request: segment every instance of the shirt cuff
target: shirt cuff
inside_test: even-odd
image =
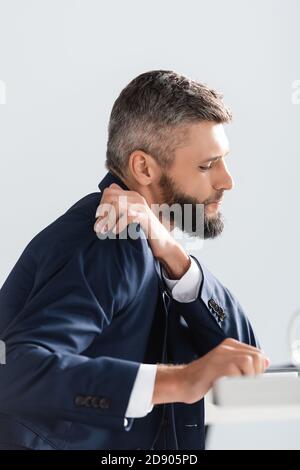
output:
[[[202,274],[200,269],[195,260],[190,256],[191,261],[191,265],[185,274],[178,280],[172,280],[168,278],[163,267],[162,270],[162,275],[167,286],[170,291],[172,296],[176,301],[184,303],[192,302],[198,298],[200,286],[202,281]]]
[[[152,400],[157,369],[157,365],[153,364],[141,364],[138,371],[134,384],[130,397],[127,409],[125,415],[124,425],[126,425],[126,418],[137,418],[146,416],[153,408]]]

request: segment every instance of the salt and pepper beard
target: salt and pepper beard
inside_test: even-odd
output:
[[[207,239],[218,237],[222,232],[224,227],[224,223],[222,219],[222,215],[219,211],[214,215],[208,216],[205,211],[205,206],[214,201],[208,200],[203,201],[204,208],[203,221],[204,227],[199,231],[197,222],[199,203],[196,199],[179,191],[174,181],[167,174],[163,173],[160,179],[159,184],[162,196],[163,203],[170,207],[175,204],[178,204],[181,208],[181,213],[180,220],[177,221],[176,214],[170,213],[171,223],[191,236]],[[191,211],[191,222],[189,219],[188,224],[185,218],[185,212],[184,205],[190,205]],[[219,199],[222,195],[223,191],[220,191],[216,198]]]

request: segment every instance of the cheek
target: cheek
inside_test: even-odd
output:
[[[210,182],[210,178],[207,173],[203,173],[193,167],[191,169],[187,164],[185,167],[177,168],[175,172],[174,169],[169,176],[171,176],[176,183],[180,191],[191,197],[195,198],[201,203],[212,195],[213,190]]]
[[[210,183],[210,180],[207,174],[199,172],[198,172],[197,176],[193,178],[190,182],[188,190],[190,193],[190,195],[194,197],[200,201],[203,201],[210,197],[212,193],[212,187]]]

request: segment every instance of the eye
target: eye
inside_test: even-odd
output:
[[[204,171],[208,170],[212,168],[214,164],[214,162],[210,162],[208,165],[200,166],[198,167],[203,171]]]

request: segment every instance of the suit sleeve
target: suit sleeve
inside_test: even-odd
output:
[[[94,238],[81,248],[54,273],[44,285],[38,282],[40,272],[36,273],[36,283],[39,287],[33,289],[24,307],[1,335],[5,341],[7,352],[6,365],[0,368],[0,402],[5,412],[26,415],[55,415],[61,419],[113,428],[123,428],[125,413],[140,364],[134,361],[107,356],[95,357],[86,357],[85,352],[96,336],[104,333],[112,321],[134,296],[132,276],[139,273],[129,276],[124,267],[138,266],[136,249],[133,253],[126,240],[108,240],[104,242]]]
[[[250,322],[238,301],[227,288],[222,285],[207,269],[200,265],[199,261],[193,257],[201,272],[202,281],[197,298],[193,301],[187,303],[178,301],[173,298],[171,302],[171,308],[174,313],[183,317],[184,321],[189,328],[193,337],[194,345],[200,357],[205,354],[218,345],[226,338],[232,338],[259,348],[259,343],[255,335]]]

